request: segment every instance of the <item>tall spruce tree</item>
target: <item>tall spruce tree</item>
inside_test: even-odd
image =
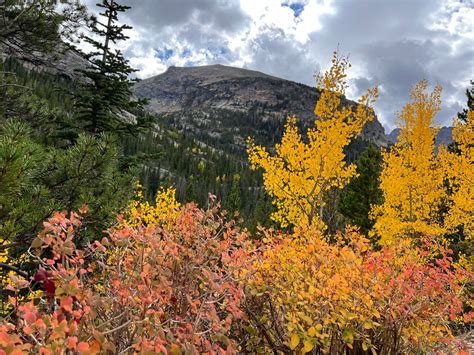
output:
[[[234,213],[239,212],[242,206],[241,199],[241,178],[239,174],[234,174],[232,181],[232,183],[228,197],[226,202],[228,211],[232,213]]]
[[[466,89],[465,93],[467,98],[467,107],[457,114],[458,118],[462,123],[467,124],[468,120],[468,112],[474,110],[474,80],[470,80],[470,88]]]
[[[359,226],[362,233],[367,234],[375,222],[368,216],[372,206],[381,204],[383,201],[383,194],[380,188],[380,183],[379,179],[383,161],[380,149],[371,143],[356,162],[357,169],[356,170],[358,175],[351,180],[341,194],[339,202],[339,210],[350,222],[353,225]]]
[[[116,43],[129,39],[123,32],[133,27],[123,24],[118,24],[118,14],[129,9],[131,7],[118,4],[116,0],[104,0],[96,5],[104,10],[99,14],[103,18],[103,22],[92,16],[89,23],[90,35],[81,38],[95,49],[84,55],[89,64],[85,69],[78,70],[83,78],[78,90],[73,93],[76,118],[79,128],[94,134],[102,132],[111,132],[115,134],[121,134],[129,132],[133,132],[149,123],[143,116],[135,116],[131,113],[143,108],[144,100],[133,100],[132,95],[132,87],[136,80],[132,80],[128,77],[136,71],[123,56],[120,50],[112,48]]]

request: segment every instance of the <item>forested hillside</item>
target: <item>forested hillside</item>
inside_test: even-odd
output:
[[[315,77],[315,88],[254,71],[219,65],[184,68],[171,67],[163,74],[141,81],[134,79],[135,70],[116,45],[129,40],[125,33],[132,28],[122,22],[130,8],[115,0],[102,0],[97,6],[100,15],[94,17],[81,2],[36,0],[28,2],[12,0],[0,4],[0,172],[0,354],[38,353],[43,354],[225,354],[248,353],[298,354],[467,354],[474,349],[468,340],[472,318],[474,211],[474,88],[467,89],[467,106],[453,122],[451,145],[437,147],[435,118],[441,109],[441,88],[422,80],[412,87],[409,99],[398,114],[399,135],[389,147],[373,106],[379,99],[379,87],[370,87],[355,101],[348,100],[350,59],[335,50],[329,67]]]
[[[213,193],[229,212],[240,212],[249,227],[254,230],[258,221],[266,225],[271,208],[270,200],[264,191],[260,174],[252,172],[247,162],[245,137],[253,136],[260,142],[270,147],[281,139],[286,115],[294,110],[302,114],[301,127],[309,127],[311,120],[307,109],[302,105],[298,108],[285,101],[272,108],[268,114],[264,109],[257,109],[263,104],[256,100],[242,104],[240,109],[223,108],[216,100],[208,100],[221,108],[208,107],[202,104],[195,107],[191,105],[185,110],[170,105],[156,111],[156,97],[145,110],[132,112],[138,116],[145,116],[153,122],[148,132],[127,137],[123,140],[121,145],[127,164],[132,164],[139,169],[146,196],[152,198],[160,185],[171,185],[177,187],[177,196],[180,201],[195,201],[204,207],[207,203],[209,193]],[[18,82],[32,90],[52,110],[66,117],[70,115],[71,98],[67,93],[74,91],[77,82],[71,78],[59,75],[56,71],[38,71],[25,68],[24,63],[14,58],[10,58],[4,63],[5,69],[16,74]],[[370,121],[364,128],[363,137],[355,140],[345,150],[348,161],[356,161],[369,144],[385,145],[383,129],[377,121],[374,125]],[[316,91],[301,85],[272,78],[278,88],[273,95],[284,95],[277,90],[288,90],[285,85],[298,88],[293,95],[299,95],[301,90],[309,95],[307,106],[311,108],[310,99],[317,101]],[[246,90],[246,84],[239,82],[233,84],[235,93]],[[248,71],[240,70],[241,79],[246,83],[249,76]],[[227,73],[239,70],[235,68],[227,68]],[[198,79],[187,78],[188,83]],[[239,101],[235,97],[230,101]],[[146,83],[139,83],[142,88]],[[194,99],[199,101],[198,94]],[[215,72],[220,72],[220,66]],[[204,121],[201,116],[207,117]]]

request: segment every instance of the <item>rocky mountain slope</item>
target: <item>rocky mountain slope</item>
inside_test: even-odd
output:
[[[441,145],[449,146],[448,145],[453,142],[452,132],[453,128],[454,127],[448,127],[444,126],[439,129],[436,139],[435,144],[437,148]],[[400,133],[400,128],[397,128],[393,130],[387,135],[387,139],[389,144],[393,144],[397,142],[398,141],[398,137]]]
[[[234,150],[244,150],[246,136],[254,136],[259,144],[274,145],[281,137],[284,123],[288,115],[296,115],[303,126],[311,124],[315,117],[313,111],[320,94],[315,88],[298,83],[278,78],[255,71],[219,65],[196,67],[171,67],[164,73],[142,81],[136,84],[134,92],[137,97],[150,97],[149,110],[161,116],[174,128],[219,147],[227,146]],[[387,144],[384,130],[379,121],[375,120],[366,125],[361,136],[361,141],[357,145],[369,142],[382,146]],[[356,104],[347,99],[345,104]]]

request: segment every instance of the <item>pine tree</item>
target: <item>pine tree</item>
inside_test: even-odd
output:
[[[132,28],[127,25],[117,25],[118,14],[125,11],[131,7],[118,4],[115,0],[103,0],[98,6],[104,10],[99,14],[106,22],[101,22],[95,17],[91,18],[90,23],[91,36],[82,36],[83,40],[95,49],[91,52],[83,55],[89,62],[88,68],[78,70],[83,77],[82,83],[77,91],[73,93],[77,120],[80,125],[79,129],[83,129],[94,134],[102,132],[112,132],[118,134],[134,132],[148,123],[148,116],[135,116],[131,113],[143,108],[144,100],[132,100],[132,87],[136,80],[132,80],[128,77],[136,71],[123,56],[120,50],[111,48],[115,43],[129,39],[123,32]]]
[[[467,124],[468,122],[468,117],[469,111],[473,111],[474,109],[474,82],[472,79],[470,82],[470,88],[466,89],[465,93],[467,98],[467,107],[457,114],[458,120],[462,123]]]
[[[474,82],[472,79],[470,82],[470,88],[466,89],[465,93],[467,98],[467,107],[461,111],[457,113],[457,119],[455,123],[457,125],[468,124],[468,116],[470,111],[474,111]],[[455,139],[454,134],[453,135],[453,142],[449,143],[448,150],[453,153],[460,154],[461,152]]]
[[[242,206],[241,199],[241,190],[240,181],[241,179],[239,174],[234,174],[233,176],[231,188],[226,202],[227,208],[230,213],[234,213],[239,212]]]
[[[23,239],[27,238],[29,233],[34,232],[34,226],[39,223],[44,217],[49,215],[48,204],[44,202],[48,192],[43,182],[35,181],[35,177],[43,172],[45,162],[49,159],[45,147],[34,142],[30,137],[30,130],[26,123],[10,120],[0,125],[0,245],[15,241],[19,235]]]
[[[84,205],[89,205],[89,212],[85,217],[88,228],[81,234],[84,238],[104,230],[131,196],[132,188],[130,182],[132,175],[128,172],[120,172],[117,168],[118,151],[113,137],[103,134],[96,136],[81,134],[74,146],[64,149],[46,146],[35,141],[32,130],[26,123],[13,120],[8,120],[0,128],[0,245],[7,242],[15,242],[22,246],[26,246],[41,226],[42,221],[55,211],[68,210],[77,210]]]
[[[342,192],[339,203],[339,211],[349,220],[351,225],[359,226],[361,232],[367,235],[369,231],[373,227],[374,221],[370,218],[369,213],[371,209],[374,205],[380,205],[383,201],[383,194],[380,188],[380,183],[379,179],[382,167],[382,155],[380,149],[371,143],[356,162],[356,176],[350,182]]]
[[[53,132],[58,128],[55,126],[58,110],[52,108],[49,102],[45,99],[38,96],[31,80],[31,74],[17,61],[12,58],[9,58],[3,62],[0,62],[0,124],[5,124],[6,121],[21,121],[27,123],[33,129],[33,133],[37,138],[45,140],[52,136]]]
[[[98,130],[92,134],[82,127],[75,131],[74,140],[65,144],[63,139],[58,139],[56,133],[67,129],[63,120],[56,120],[56,116],[67,117],[75,113],[71,108],[55,104],[51,98],[54,91],[50,84],[56,80],[46,74],[39,74],[11,64],[7,73],[3,71],[0,83],[0,193],[0,250],[13,245],[9,248],[10,262],[15,263],[18,255],[22,253],[42,226],[42,222],[55,211],[76,210],[87,204],[90,212],[85,216],[85,227],[79,233],[78,243],[91,237],[100,237],[101,232],[108,227],[118,213],[127,203],[133,192],[132,182],[136,174],[132,169],[124,168],[118,163],[123,153],[118,145],[116,132],[106,132]],[[50,18],[42,13],[38,14],[34,13],[43,1],[31,1],[17,7],[35,15],[21,24],[29,23],[41,36],[42,31],[60,31],[61,26],[43,27],[41,21]],[[22,50],[38,51],[38,57],[43,58],[49,56],[55,47],[31,38],[33,42],[21,41]],[[119,99],[115,97],[107,102],[110,112],[121,112],[122,107]],[[63,38],[57,33],[51,33],[49,38]],[[125,87],[126,81],[124,77],[118,89]],[[107,83],[114,83],[115,79],[111,78]],[[128,93],[124,98],[124,102],[129,99]],[[34,16],[40,17],[37,23]],[[24,30],[26,34],[32,28]]]

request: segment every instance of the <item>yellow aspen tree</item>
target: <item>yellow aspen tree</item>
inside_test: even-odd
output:
[[[427,93],[428,84],[426,80],[422,80],[412,88],[409,102],[398,115],[401,130],[398,142],[388,151],[383,154],[384,163],[381,175],[381,187],[384,197],[384,204],[374,207],[372,212],[376,220],[373,233],[381,238],[381,244],[390,244],[404,237],[415,237],[425,233],[431,235],[437,236],[445,233],[440,212],[441,206],[445,202],[446,194],[442,165],[435,155],[435,138],[438,130],[432,127],[433,120],[441,105],[441,87],[437,85],[431,93]]]
[[[317,76],[317,84],[322,93],[314,110],[316,117],[314,125],[307,130],[307,140],[303,138],[296,125],[296,116],[288,117],[281,143],[275,146],[276,153],[272,156],[265,147],[256,145],[252,139],[248,139],[248,153],[252,168],[263,168],[264,187],[272,197],[277,210],[272,216],[273,220],[280,223],[282,227],[293,226],[314,226],[325,228],[321,218],[324,206],[324,193],[333,188],[343,188],[355,174],[355,166],[344,161],[344,148],[349,144],[351,139],[359,134],[366,123],[375,117],[371,106],[377,98],[377,88],[370,89],[358,101],[359,105],[344,105],[342,101],[347,87],[346,72],[350,66],[347,57],[339,57],[335,51],[332,60],[332,66],[328,71]]]
[[[464,235],[471,243],[474,239],[474,111],[469,110],[467,116],[467,122],[464,124],[457,119],[455,122],[453,132],[453,138],[457,145],[458,152],[449,152],[445,149],[440,151],[440,157],[445,161],[446,175],[449,180],[452,191],[450,198],[449,208],[445,220],[445,225],[450,231],[454,231],[457,227],[462,226]]]

